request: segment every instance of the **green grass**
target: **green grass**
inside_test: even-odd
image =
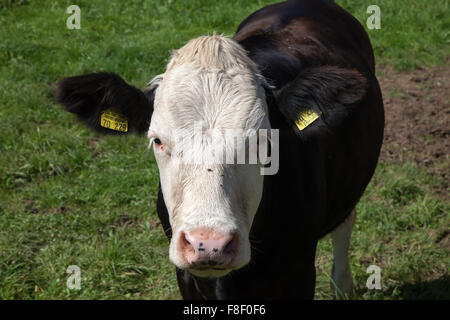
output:
[[[401,1],[383,0],[363,0],[359,1],[347,0],[336,0],[339,4],[355,15],[366,28],[371,39],[375,54],[377,63],[382,65],[389,64],[401,70],[408,70],[418,68],[425,65],[443,65],[450,52],[450,17],[447,13],[450,9],[449,0],[434,0],[430,1],[412,0]],[[381,12],[381,29],[368,30],[366,26],[367,18],[371,15],[365,12],[370,5],[379,5]]]
[[[400,165],[380,163],[374,176],[357,208],[357,217],[352,236],[350,254],[352,270],[355,282],[356,299],[450,299],[450,276],[448,272],[450,264],[449,246],[442,241],[450,225],[449,211],[450,205],[448,201],[433,196],[432,188],[442,185],[443,181],[435,177],[429,176],[424,169],[410,163]],[[331,241],[328,236],[319,242],[317,262],[318,276],[316,298],[333,298],[329,289],[330,273],[332,265],[332,252]],[[367,267],[373,264],[382,268],[382,290],[368,290],[365,284],[370,274],[366,274]]]
[[[81,8],[81,30],[66,29],[66,9],[73,1],[0,0],[0,299],[158,299],[179,298],[173,266],[168,261],[167,242],[155,212],[158,173],[152,153],[146,150],[147,140],[142,137],[117,138],[100,136],[87,130],[54,103],[51,88],[55,81],[65,76],[96,70],[115,71],[136,86],[143,88],[150,78],[163,71],[171,49],[179,47],[190,38],[215,31],[232,35],[241,19],[271,1],[212,1],[208,0],[178,1],[76,1]],[[358,209],[359,213],[352,243],[352,265],[359,299],[415,298],[448,298],[448,250],[437,240],[449,225],[447,200],[434,197],[432,187],[442,183],[414,165],[381,164]],[[382,30],[369,30],[379,63],[392,64],[401,70],[424,65],[442,64],[448,52],[448,0],[430,1],[381,1]],[[319,245],[317,298],[329,298],[330,244],[325,238]],[[372,293],[365,288],[365,269],[370,263],[382,266],[383,290]],[[80,265],[82,279],[80,291],[66,289],[67,266]],[[363,22],[367,19],[366,6],[380,1],[339,1]]]

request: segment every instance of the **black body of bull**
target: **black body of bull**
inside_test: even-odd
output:
[[[382,97],[375,73],[373,51],[368,37],[360,23],[344,10],[330,1],[305,0],[284,2],[266,7],[254,13],[242,22],[234,38],[249,52],[249,56],[258,64],[262,73],[275,88],[266,90],[272,128],[280,130],[280,167],[277,175],[265,176],[263,197],[251,229],[252,256],[250,264],[222,278],[197,278],[186,271],[177,269],[177,277],[182,296],[186,299],[310,299],[314,298],[315,278],[314,260],[317,242],[345,219],[360,199],[375,170],[383,137],[384,117]],[[365,95],[360,99],[351,97],[352,89],[360,84],[347,78],[349,83],[342,88],[331,78],[325,79],[324,86],[348,91],[349,97],[343,97],[336,93],[333,101],[328,101],[330,94],[320,103],[321,95],[326,95],[325,88],[314,86],[314,78],[320,70],[333,70],[338,75],[344,69],[357,70],[365,79]],[[334,108],[327,118],[323,118],[301,132],[293,125],[296,115],[295,108],[306,104],[327,114],[327,108]],[[158,197],[158,214],[169,238],[171,237],[167,210],[160,190]],[[298,94],[302,90],[315,90],[310,98],[307,92]]]

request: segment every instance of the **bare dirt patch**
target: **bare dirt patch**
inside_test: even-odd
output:
[[[444,185],[434,191],[445,194],[448,187],[449,161],[450,145],[449,141],[450,125],[450,67],[446,65],[441,67],[423,68],[409,72],[399,72],[391,67],[380,68],[381,75],[379,79],[383,94],[386,116],[384,141],[380,161],[391,161],[398,162],[413,161],[426,168],[432,174],[442,177]]]

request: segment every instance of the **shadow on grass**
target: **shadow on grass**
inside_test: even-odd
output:
[[[382,291],[377,293],[370,298],[380,299],[399,300],[450,300],[450,275],[447,274],[433,280],[413,283],[406,283],[399,286],[392,286]],[[363,294],[361,290],[360,294]]]
[[[419,282],[412,284],[407,283],[397,288],[398,293],[396,295],[398,298],[410,300],[422,299],[425,300],[450,300],[450,275],[445,275],[441,277],[430,281]]]

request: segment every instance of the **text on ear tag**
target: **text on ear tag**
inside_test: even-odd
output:
[[[127,118],[116,109],[115,108],[111,108],[103,111],[101,115],[100,124],[103,127],[116,131],[127,132],[128,130],[128,122]]]
[[[299,130],[303,130],[312,123],[319,118],[320,115],[312,109],[308,109],[301,112],[298,119],[295,122],[295,123]]]

